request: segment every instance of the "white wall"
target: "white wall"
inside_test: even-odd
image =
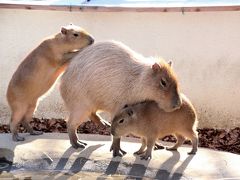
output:
[[[187,13],[183,14],[179,13],[127,13],[75,12],[39,11],[4,9],[0,9],[0,123],[7,123],[9,120],[9,110],[7,105],[5,96],[6,88],[11,77],[18,65],[27,54],[32,49],[45,37],[59,30],[61,26],[72,22],[83,27],[93,34],[97,41],[113,39],[122,41],[135,50],[147,56],[155,56],[159,55],[166,59],[172,59],[174,63],[174,67],[178,75],[182,91],[191,99],[197,110],[199,115],[200,127],[209,127],[228,128],[240,126],[240,50],[240,12],[207,12]],[[58,83],[52,93],[40,102],[36,116],[47,118],[62,118],[66,116],[58,90]]]

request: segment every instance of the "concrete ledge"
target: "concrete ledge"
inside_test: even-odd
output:
[[[121,147],[128,152],[124,157],[113,158],[109,150],[111,143],[111,137],[109,136],[82,134],[80,136],[82,140],[89,144],[85,149],[76,150],[70,147],[67,134],[58,134],[52,133],[39,136],[31,136],[24,134],[26,141],[18,143],[11,141],[11,134],[0,134],[0,157],[4,157],[9,161],[14,161],[11,166],[10,173],[1,173],[0,178],[13,177],[23,178],[26,177],[32,177],[35,179],[48,179],[59,178],[63,179],[68,177],[88,179],[89,177],[97,179],[115,177],[115,178],[132,177],[142,177],[162,179],[172,178],[173,179],[214,179],[229,178],[240,179],[240,174],[239,169],[240,155],[200,148],[195,156],[190,156],[186,154],[192,148],[189,146],[180,147],[179,151],[171,152],[164,150],[158,150],[153,152],[153,158],[149,161],[141,160],[132,153],[139,148],[140,144],[138,140],[133,138],[124,138]]]

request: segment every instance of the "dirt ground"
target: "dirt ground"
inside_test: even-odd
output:
[[[233,153],[240,154],[240,127],[236,127],[236,128],[228,130],[220,129],[214,129],[208,128],[198,129],[199,137],[199,147],[204,147],[212,149],[225,151]],[[34,119],[31,123],[35,130],[40,130],[44,132],[54,132],[67,133],[67,128],[66,123],[64,120],[60,119],[38,119],[34,118]],[[81,125],[78,129],[78,133],[93,134],[110,135],[110,128],[108,127],[101,126],[97,126],[92,122],[89,121]],[[0,125],[0,133],[10,133],[10,130],[8,125]],[[165,136],[167,137],[163,138],[164,141],[175,142],[175,138],[172,136]],[[20,126],[19,128],[19,132],[26,132],[26,129],[24,127]],[[187,143],[191,143],[188,141],[184,142]]]

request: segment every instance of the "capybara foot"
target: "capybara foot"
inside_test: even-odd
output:
[[[111,145],[110,152],[113,151],[113,157],[119,156],[120,157],[124,156],[126,153],[125,151],[120,148],[116,148],[112,146]]]
[[[17,134],[16,134],[12,136],[13,141],[17,141],[15,142],[20,141],[24,141],[25,139],[25,138],[20,136]]]
[[[77,141],[85,146],[87,146],[87,143],[83,142],[79,140]]]
[[[151,154],[147,153],[143,153],[145,154],[140,155],[141,160],[147,160],[151,159]]]
[[[166,150],[171,151],[177,151],[177,148],[173,147],[167,147]]]
[[[193,150],[189,152],[188,151],[188,155],[195,155],[196,153],[197,152]]]
[[[73,143],[72,141],[71,143],[72,147],[76,149],[81,148],[85,148],[85,147],[87,144],[78,140],[78,141]]]
[[[158,150],[166,148],[159,143],[155,143],[154,148],[154,150]]]
[[[134,152],[134,155],[140,155],[146,152],[144,151],[139,151],[141,150]]]
[[[30,135],[42,135],[44,133],[41,131],[36,131],[34,130],[30,132]]]

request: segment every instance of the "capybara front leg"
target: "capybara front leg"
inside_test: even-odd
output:
[[[142,160],[143,159],[146,160],[151,159],[152,155],[152,150],[155,143],[155,140],[157,139],[152,138],[148,138],[147,141],[147,151],[146,149],[145,153],[140,156]]]
[[[113,151],[113,157],[120,156],[121,157],[127,153],[125,151],[121,149],[120,144],[121,138],[119,138],[113,137],[112,142],[111,149],[110,147],[110,152]]]

